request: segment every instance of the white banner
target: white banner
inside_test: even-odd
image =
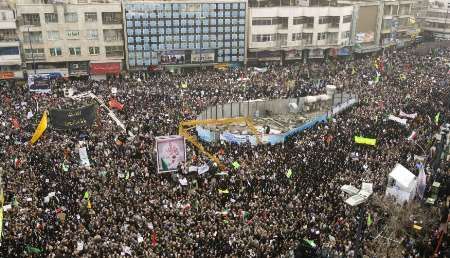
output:
[[[407,119],[402,119],[398,117],[391,115],[389,115],[388,119],[404,125],[407,125]]]
[[[166,136],[156,137],[157,161],[158,166],[157,167],[157,172],[160,173],[168,172],[172,171],[176,171],[178,166],[186,161],[186,154],[185,139],[181,136],[176,135],[172,136]]]
[[[411,119],[415,119],[417,117],[417,113],[409,114],[405,113],[402,111],[401,110],[399,116],[402,117],[406,117]]]
[[[79,147],[80,164],[80,166],[85,167],[90,167],[90,163],[89,158],[88,156],[86,147],[81,147],[80,149]]]
[[[203,165],[199,167],[198,168],[198,175],[202,175],[202,174],[207,172],[209,170],[209,166],[206,164]]]

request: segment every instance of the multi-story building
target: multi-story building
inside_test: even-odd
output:
[[[23,78],[23,74],[21,68],[21,64],[20,47],[19,40],[16,33],[16,29],[15,12],[9,6],[5,0],[0,3],[0,80],[5,80],[18,79]]]
[[[439,0],[441,1],[436,1],[429,3],[427,11],[425,17],[425,21],[422,25],[422,29],[426,35],[433,37],[436,39],[446,40],[450,40],[450,1],[446,0]]]
[[[127,44],[126,55],[128,70],[147,70],[155,67],[164,68],[171,71],[178,71],[187,67],[201,67],[224,63],[239,64],[244,63],[246,56],[246,19],[247,5],[245,0],[200,0],[136,1],[130,0],[123,3],[125,30]]]
[[[321,6],[319,2],[318,6],[310,6],[309,1],[250,1],[248,33],[248,57],[249,61],[281,61],[308,58],[322,58],[326,55],[348,55],[349,51],[348,47],[352,45],[351,38],[351,25],[353,14],[353,6],[349,5],[339,6]]]
[[[380,38],[382,46],[384,47],[392,45],[396,45],[397,47],[401,47],[410,42],[418,33],[418,29],[416,25],[415,18],[412,9],[414,2],[413,0],[385,0],[382,2],[383,6],[383,14],[381,34]]]
[[[19,36],[22,42],[23,56],[28,74],[39,73],[58,73],[65,77],[90,75],[94,77],[105,78],[108,73],[116,75],[121,71],[124,54],[124,47],[121,6],[120,0],[17,0],[16,6],[19,30]]]

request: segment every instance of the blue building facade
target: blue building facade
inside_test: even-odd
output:
[[[212,2],[197,0],[190,1],[172,1],[168,2],[152,1],[130,1],[124,3],[125,29],[127,49],[127,64],[129,70],[145,70],[152,66],[203,66],[221,63],[241,63],[245,61],[246,43],[246,2],[242,0],[229,1],[225,0],[221,2],[217,1]]]

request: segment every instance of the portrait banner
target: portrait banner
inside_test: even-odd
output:
[[[90,105],[76,109],[50,109],[50,122],[54,129],[73,129],[87,127],[91,126],[94,122],[96,118],[96,111],[98,106],[95,104]]]
[[[156,137],[157,161],[157,173],[164,173],[174,171],[176,171],[178,166],[186,161],[186,148],[185,141],[184,137],[176,135],[171,136],[164,136]]]

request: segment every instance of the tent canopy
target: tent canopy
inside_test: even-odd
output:
[[[415,178],[416,176],[403,166],[400,164],[396,164],[396,165],[389,175],[389,177],[394,179],[398,185],[402,188],[409,189],[414,183],[415,185]]]

